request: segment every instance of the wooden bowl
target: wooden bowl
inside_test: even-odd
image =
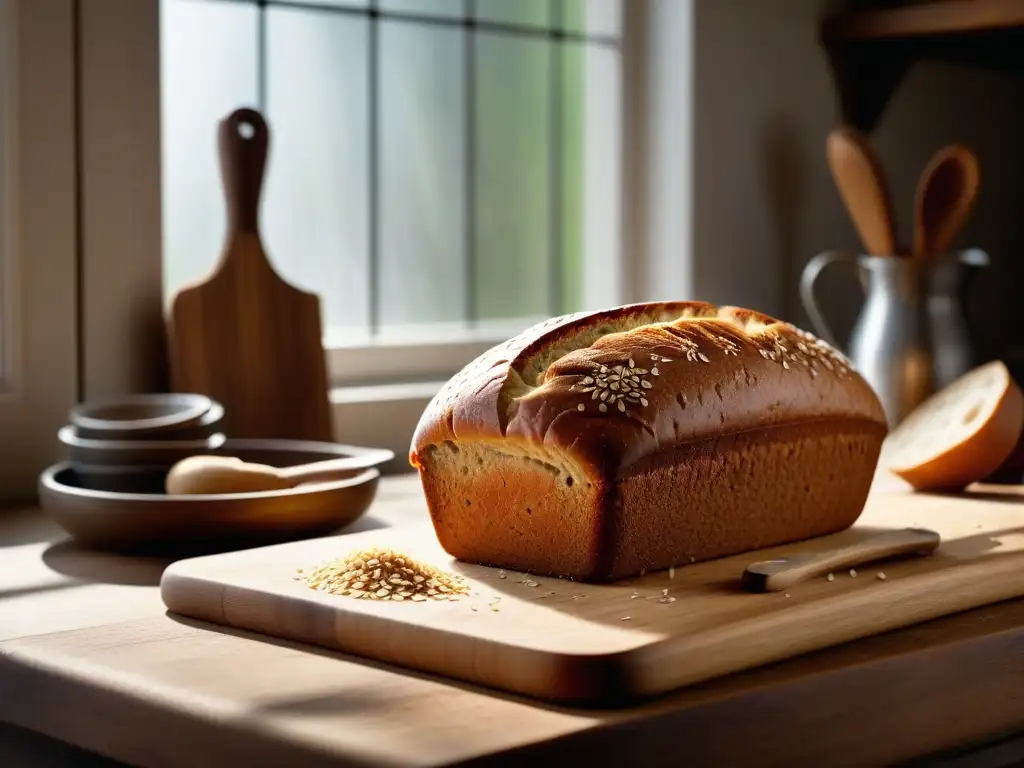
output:
[[[75,474],[77,483],[83,489],[121,493],[140,493],[153,494],[162,493],[170,466],[166,465],[155,466],[139,465],[109,466],[69,463]]]
[[[224,445],[226,438],[221,432],[205,438],[182,440],[106,440],[86,439],[77,436],[74,427],[67,425],[58,430],[58,439],[68,450],[69,460],[74,464],[111,467],[126,466],[171,466],[178,461],[197,454],[216,451]]]
[[[201,552],[323,535],[359,519],[371,504],[376,492],[380,472],[375,468],[356,471],[346,479],[280,491],[263,493],[171,496],[160,493],[119,493],[83,488],[79,477],[69,461],[48,468],[41,475],[38,483],[41,507],[57,524],[82,543],[104,550],[142,552]],[[392,452],[326,443],[282,440],[229,440],[215,453],[280,467],[346,456],[379,454],[384,462]]]
[[[163,440],[192,440],[210,437],[220,432],[225,413],[224,407],[218,401],[212,401],[210,408],[199,421],[180,427],[168,428],[150,436],[138,436],[144,439]],[[87,438],[88,434],[82,434],[81,430],[77,430],[77,436]]]
[[[157,393],[132,395],[110,400],[82,403],[72,408],[69,413],[69,421],[77,430],[79,436],[85,439],[153,439],[165,432],[179,431],[198,425],[215,402],[203,395],[187,393]]]

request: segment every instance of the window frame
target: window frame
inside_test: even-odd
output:
[[[167,379],[164,324],[167,304],[163,296],[160,173],[160,121],[159,2],[140,3],[135,0],[92,0],[77,3],[82,213],[82,398],[94,398],[163,388]],[[672,83],[650,76],[662,53],[649,49],[651,31],[659,24],[657,4],[649,0],[626,0],[623,5],[620,150],[621,212],[618,304],[685,293],[688,286],[689,241],[658,235],[663,219],[686,215],[660,206],[661,172],[644,144],[657,129],[666,132],[666,118],[677,115],[678,105],[665,97]],[[418,416],[445,379],[486,349],[508,338],[527,323],[520,322],[504,328],[493,325],[437,338],[431,344],[383,338],[340,345],[325,337],[336,441],[389,448],[397,453],[396,469],[408,469],[404,457]],[[673,62],[685,83],[688,57]],[[654,246],[660,250],[659,258],[650,258]],[[112,102],[132,106],[113,110]],[[112,158],[118,172],[109,171]]]

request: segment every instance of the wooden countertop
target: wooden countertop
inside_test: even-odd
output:
[[[726,678],[630,710],[598,711],[563,709],[258,636],[232,632],[166,615],[156,585],[165,562],[103,555],[77,547],[35,510],[0,514],[0,720],[136,765],[223,766],[227,760],[247,766],[431,765],[589,762],[593,765],[632,764],[642,750],[644,765],[849,765],[886,764],[1024,730],[1024,600],[1007,602]],[[426,515],[414,476],[386,478],[370,514],[354,527],[400,525]]]

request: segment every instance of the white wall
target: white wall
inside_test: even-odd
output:
[[[691,284],[685,287],[693,298],[751,307],[807,325],[796,293],[801,268],[816,252],[837,247],[856,247],[858,242],[836,192],[824,156],[825,137],[838,119],[838,108],[825,55],[818,43],[817,22],[831,4],[817,0],[684,0],[652,0],[652,22],[663,24],[673,16],[668,6],[692,6],[694,95],[690,157],[694,173],[692,183]],[[972,320],[983,328],[984,354],[998,353],[1006,346],[1024,345],[1024,307],[1016,295],[1024,285],[1024,232],[1017,202],[1024,198],[1024,107],[1024,80],[1008,75],[925,62],[910,71],[871,138],[891,178],[900,238],[910,240],[914,188],[921,169],[934,151],[948,141],[962,141],[975,148],[983,168],[982,192],[973,216],[959,243],[987,248],[994,266],[978,282],[970,304]],[[822,284],[844,333],[856,312],[858,287],[851,278],[841,274]],[[685,161],[673,170],[685,172]]]

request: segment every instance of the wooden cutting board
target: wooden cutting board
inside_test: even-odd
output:
[[[439,549],[429,523],[294,543],[176,562],[165,571],[161,585],[163,600],[171,611],[211,622],[326,647],[382,661],[560,702],[582,704],[620,703],[1024,594],[1024,496],[1017,491],[982,492],[961,496],[935,496],[878,490],[870,497],[864,514],[854,529],[832,536],[746,555],[699,563],[611,585],[588,585],[456,563]],[[369,546],[387,546],[467,576],[474,594],[455,602],[374,602],[316,592],[303,583],[297,571]],[[796,585],[785,592],[753,594],[740,591],[738,578],[748,563],[786,553],[815,551],[891,529],[924,526],[940,533],[944,541],[934,555],[863,567],[854,576],[845,571]]]
[[[172,385],[176,391],[206,394],[225,405],[225,431],[231,438],[266,438],[332,441],[319,297],[290,285],[277,275],[265,254],[258,228],[258,210],[269,143],[269,129],[259,112],[244,108],[229,115],[219,126],[219,149],[228,216],[227,244],[217,267],[209,279],[182,289],[172,300],[168,323]]]

